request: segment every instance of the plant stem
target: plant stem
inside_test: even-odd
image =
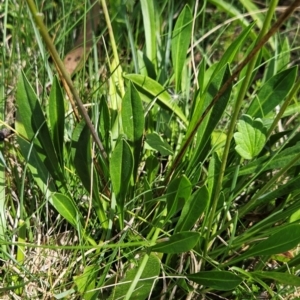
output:
[[[248,56],[249,60],[246,59],[240,64],[243,65],[247,62],[248,68],[244,79],[243,80],[237,96],[235,106],[234,104],[234,109],[228,129],[226,143],[224,149],[220,170],[216,187],[215,194],[213,195],[212,206],[207,227],[207,233],[205,245],[204,250],[204,258],[212,244],[210,242],[211,230],[214,219],[218,201],[222,188],[223,179],[224,175],[231,143],[235,128],[237,120],[239,116],[241,107],[252,76],[252,73],[256,63],[258,52],[263,46],[268,39],[277,31],[279,27],[291,13],[292,13],[299,1],[295,1],[294,4],[287,8],[287,10],[283,13],[275,24],[271,28],[268,33],[266,33],[276,8],[278,0],[272,1],[267,14],[262,30],[258,36],[256,44]],[[238,66],[238,71],[242,66]],[[236,70],[233,75],[237,72]],[[221,92],[223,88],[222,86]]]
[[[115,63],[117,67],[118,81],[120,93],[122,98],[125,94],[125,93],[122,76],[122,71],[120,67],[120,63],[118,53],[116,44],[112,27],[108,11],[107,7],[106,2],[105,0],[101,0],[102,7],[106,22],[109,35],[112,49],[114,58],[115,59]]]
[[[43,15],[37,11],[36,7],[33,0],[26,0],[33,17],[46,44],[56,66],[56,68],[61,78],[65,80],[78,106],[80,113],[84,119],[88,127],[97,146],[102,154],[105,163],[107,164],[107,155],[104,148],[102,143],[99,138],[97,134],[89,116],[81,100],[77,91],[74,86],[72,81],[54,45],[46,27],[43,21]]]

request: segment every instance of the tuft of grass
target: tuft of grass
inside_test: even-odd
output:
[[[1,293],[6,297],[29,299],[67,298],[74,299],[253,299],[261,298],[294,299],[299,293],[299,251],[300,237],[299,214],[299,106],[297,100],[299,89],[297,58],[299,50],[296,21],[298,0],[281,10],[276,0],[259,7],[248,1],[205,1],[116,1],[62,1],[59,7],[56,2],[22,1],[17,4],[10,0],[4,0],[1,18],[2,35],[0,119],[5,140],[0,146],[0,185]],[[82,46],[82,60],[71,76],[67,72],[63,57]],[[100,26],[87,34],[91,17],[101,17]],[[79,37],[82,32],[93,38]]]

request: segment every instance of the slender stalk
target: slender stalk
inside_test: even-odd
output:
[[[117,69],[119,88],[121,95],[122,99],[125,94],[125,91],[123,83],[122,74],[121,68],[119,67],[120,63],[118,53],[116,44],[112,27],[108,11],[107,7],[106,2],[105,0],[101,0],[101,2],[107,26],[111,44],[113,54],[117,68]]]
[[[55,62],[56,68],[61,78],[65,80],[71,92],[72,93],[77,104],[81,115],[84,119],[88,127],[97,146],[102,154],[105,163],[107,164],[107,155],[104,148],[102,143],[99,138],[97,134],[90,118],[81,100],[77,91],[74,86],[72,81],[54,45],[46,27],[43,21],[43,15],[38,12],[33,0],[26,0],[29,8],[43,38],[52,57],[54,62]]]

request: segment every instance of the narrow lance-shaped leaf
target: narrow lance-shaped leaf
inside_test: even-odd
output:
[[[124,133],[129,144],[133,148],[134,162],[134,177],[136,176],[141,154],[142,143],[142,139],[144,128],[144,124],[145,122],[144,117],[144,113],[143,106],[139,94],[131,82],[130,82],[122,102],[122,122]]]
[[[91,184],[92,180],[91,179],[91,160],[92,162],[91,153],[91,138],[89,132],[89,130],[84,121],[81,121],[76,127],[73,133],[72,140],[72,153],[74,165],[77,173],[83,185],[88,192],[90,192]]]
[[[64,133],[65,115],[64,100],[61,88],[58,81],[57,77],[54,77],[50,93],[49,102],[49,116],[50,132],[54,147],[58,157],[62,171],[63,169],[63,159],[64,153],[63,149]]]
[[[236,275],[230,272],[226,271],[205,271],[197,273],[188,275],[187,274],[187,278],[197,283],[206,287],[209,287],[218,290],[224,291],[228,291],[233,289],[237,287],[243,280],[239,277]]]
[[[192,14],[190,9],[188,5],[186,5],[181,12],[178,18],[173,31],[172,38],[172,58],[175,76],[175,89],[177,93],[180,90],[181,76],[184,65],[186,61],[186,57],[188,49],[190,43],[190,39],[192,31]]]
[[[154,7],[155,1],[151,0],[142,0],[140,1],[142,13],[144,26],[146,43],[146,52],[147,56],[154,66],[158,65],[157,64],[156,54],[157,52],[156,39],[157,39],[156,35],[156,31],[158,19],[155,15],[155,11]]]
[[[263,85],[258,93],[257,97],[253,100],[247,111],[247,114],[253,117],[259,118],[263,118],[269,113],[278,105],[282,102],[289,92],[294,84],[297,73],[297,68],[296,66],[289,69],[283,71],[279,73],[274,76]]]
[[[209,195],[206,186],[203,186],[198,190],[191,196],[189,198],[184,205],[182,209],[180,217],[175,228],[174,233],[189,230],[194,226],[197,221],[201,216],[205,210],[207,206],[209,199]]]
[[[241,256],[243,258],[252,256],[263,255],[271,255],[281,253],[292,249],[297,246],[300,242],[300,224],[292,224],[283,227],[275,233],[265,240],[255,245],[246,252]]]
[[[23,72],[19,78],[17,90],[17,104],[18,108],[16,118],[16,126],[19,134],[20,134],[29,140],[34,139],[34,146],[42,161],[43,161],[52,177],[57,180],[63,180],[62,168],[60,167],[58,159],[44,115],[37,97],[33,90],[24,73]],[[37,139],[34,137],[37,136]]]
[[[186,126],[188,123],[187,119],[180,108],[176,105],[172,99],[171,95],[167,92],[165,88],[156,81],[147,76],[136,74],[128,74],[124,75],[124,77],[130,80],[138,87],[142,88],[144,91],[157,98],[157,104],[163,107],[166,107],[178,117]]]
[[[142,300],[147,299],[153,287],[154,282],[159,274],[160,270],[160,260],[153,254],[151,254],[146,264],[139,281],[132,294],[130,299],[138,300]],[[138,271],[139,271],[139,267],[135,267],[132,269],[127,271],[124,278],[120,282],[114,289],[112,293],[108,299],[113,300],[122,299],[127,292]],[[143,259],[139,260],[142,261]]]
[[[165,141],[163,140],[161,136],[160,136],[155,132],[147,134],[146,139],[146,143],[145,147],[146,149],[150,149],[158,151],[162,156],[172,155],[173,153],[171,146]]]
[[[53,205],[60,214],[72,225],[76,228],[78,228],[78,221],[82,224],[79,225],[84,225],[81,223],[82,221],[82,217],[80,212],[74,201],[69,197],[63,194],[58,193],[54,193],[52,196],[53,204],[52,202]]]
[[[192,250],[197,244],[200,238],[200,234],[197,232],[190,232],[184,231],[186,232],[182,232],[172,235],[168,240],[164,242],[158,243],[149,249],[153,252],[160,252],[170,254],[174,254],[186,252]]]
[[[251,276],[254,276],[263,279],[269,279],[274,280],[279,283],[291,286],[300,286],[300,278],[297,276],[291,274],[278,272],[262,271],[258,271],[256,272],[251,272]]]
[[[128,191],[129,184],[133,169],[133,158],[132,153],[130,147],[122,136],[118,141],[114,150],[111,156],[110,165],[110,175],[114,193],[116,197],[117,204],[120,215],[120,221],[123,225],[123,219],[125,198]]]
[[[217,92],[229,77],[230,75],[230,71],[228,65],[226,65],[217,73],[209,85],[206,93],[202,95],[197,98],[198,103],[197,104],[188,128],[186,142],[192,142],[188,139],[191,139],[190,135],[195,129],[195,127],[199,126],[197,130],[196,149],[193,149],[193,155],[191,159],[189,164],[188,171],[194,168],[195,164],[196,164],[206,155],[209,150],[211,135],[215,129],[223,114],[227,106],[230,97],[232,86],[228,87],[225,93],[219,99],[200,125],[198,123],[202,115],[217,93]]]
[[[167,199],[166,197],[167,205],[167,215],[164,222],[168,222],[168,220],[174,216],[179,210],[181,210],[185,203],[190,197],[192,189],[192,186],[189,180],[186,176],[182,176],[180,177],[175,179],[168,185],[167,192]]]

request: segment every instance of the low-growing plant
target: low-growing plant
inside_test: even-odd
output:
[[[217,1],[208,1],[204,4],[198,1],[118,1],[114,3],[85,1],[84,9],[75,1],[63,1],[63,12],[57,12],[56,3],[48,4],[42,16],[43,2],[38,9],[32,0],[26,0],[19,9],[27,18],[25,26],[30,28],[28,35],[36,38],[37,65],[23,67],[17,78],[15,97],[16,111],[14,144],[6,142],[1,151],[6,153],[1,159],[1,225],[0,230],[3,292],[21,297],[87,299],[281,299],[297,295],[299,264],[298,245],[300,241],[299,161],[300,155],[297,96],[299,87],[298,69],[291,57],[299,45],[284,34],[283,28],[300,2],[296,0],[274,18],[278,1],[270,1],[268,9],[260,11],[252,2],[243,1],[238,5]],[[90,12],[100,6],[106,23],[99,34],[104,36],[105,43],[93,32],[93,43],[87,41],[80,54],[81,64],[71,66],[61,59],[64,41],[71,32],[68,26],[73,22],[68,10],[82,9],[83,28],[88,28]],[[209,20],[205,13],[210,10],[220,22],[226,12],[237,27],[222,30],[217,35],[211,32],[212,46],[199,36]],[[225,51],[207,52],[212,47],[222,45],[227,30],[232,36]],[[5,70],[8,53],[3,52],[2,75],[8,76]],[[252,24],[247,17],[241,17],[241,8],[256,20]],[[98,43],[103,46],[105,57],[99,61]],[[22,36],[14,30],[16,45],[20,45]],[[8,16],[11,3],[7,0],[4,5]],[[6,17],[4,27],[7,35],[9,22]],[[108,66],[106,71],[99,65],[104,63]]]

